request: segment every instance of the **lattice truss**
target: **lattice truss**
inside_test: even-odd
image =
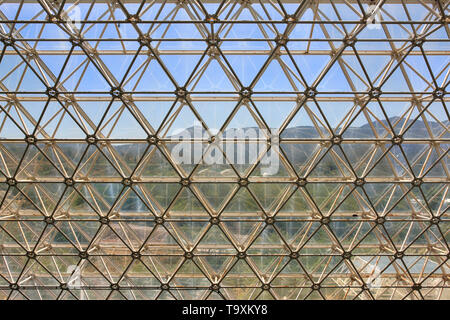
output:
[[[449,1],[407,0],[373,1],[356,0],[166,1],[100,0],[96,1],[0,0],[0,299],[450,299],[449,259],[449,113],[447,108],[449,76]],[[206,163],[205,156],[216,145],[220,154],[224,145],[248,147],[252,142],[261,145],[256,160],[237,163],[226,156],[224,163]],[[181,142],[173,139],[183,128],[192,131],[199,128],[202,134],[184,144],[200,147],[203,156],[189,164],[174,160],[173,149]],[[257,128],[266,133],[253,139],[226,139],[221,134],[233,128]],[[264,171],[261,158],[272,150],[280,161],[275,174]]]

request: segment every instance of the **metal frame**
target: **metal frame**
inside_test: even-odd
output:
[[[0,278],[0,299],[438,299],[450,299],[449,256],[449,113],[447,109],[449,76],[449,0],[378,1],[383,39],[363,37],[370,15],[366,8],[377,1],[349,0],[186,1],[128,1],[0,0]],[[258,172],[262,155],[243,169],[229,162],[227,175],[219,175],[201,161],[191,166],[178,165],[169,152],[174,143],[169,131],[185,109],[200,123],[208,137],[190,142],[210,146],[216,138],[197,103],[235,103],[221,123],[220,132],[224,132],[242,109],[248,113],[261,130],[274,131],[262,113],[261,102],[290,103],[290,108],[280,125],[280,159],[285,175],[263,176]],[[201,90],[195,89],[211,62],[216,61],[233,87],[233,91]],[[250,83],[244,84],[229,59],[233,56],[265,56],[265,61]],[[276,62],[292,88],[288,90],[255,90],[271,64]],[[179,82],[164,56],[200,56],[184,84]],[[162,70],[173,90],[137,89],[152,63]],[[308,81],[297,57],[325,56],[330,57],[314,81]],[[351,91],[321,90],[320,85],[334,67],[339,68]],[[301,116],[309,118],[316,137],[285,135]],[[121,79],[103,60],[105,56],[132,57]],[[161,123],[155,126],[143,103],[169,102]],[[263,37],[237,38],[229,33],[234,25],[256,25]],[[192,25],[198,30],[200,38],[170,37],[168,29],[176,25]],[[348,132],[358,117],[364,118],[371,131],[371,137],[350,136]],[[324,105],[337,102],[352,104],[334,124]],[[131,138],[114,131],[125,118],[146,136]],[[108,85],[102,90],[82,90],[78,88],[89,81],[87,73],[94,72]],[[389,57],[374,77],[368,69],[364,56]],[[305,161],[297,163],[292,149],[313,147]],[[78,28],[67,16],[76,6],[84,4]],[[393,89],[389,80],[398,72],[408,91]],[[142,147],[140,154],[124,154],[118,146],[128,144]],[[64,61],[57,73],[44,57],[64,57]],[[32,20],[21,17],[29,4],[40,5]],[[145,209],[123,210],[124,203],[133,197]],[[221,203],[214,203],[208,188],[223,188]],[[70,121],[82,136],[66,135],[63,121]],[[290,36],[299,24],[309,30],[305,39]],[[99,119],[91,118],[93,103],[105,103]],[[265,44],[267,48],[246,50],[239,47],[244,42]],[[233,202],[252,201],[253,210],[235,209]],[[201,43],[204,49],[183,49],[181,42]],[[136,37],[122,37],[119,24],[130,28]],[[319,173],[330,160],[337,175]],[[67,43],[67,49],[42,47],[46,43]],[[59,37],[44,36],[49,28],[59,29]],[[367,149],[362,155],[349,152],[356,145]],[[111,39],[104,34],[110,25],[118,36]],[[66,145],[78,146],[80,154],[69,154]],[[103,49],[105,43],[118,43],[122,49]],[[442,63],[437,71],[429,57],[438,57]],[[391,37],[393,27],[403,31],[404,37]],[[392,117],[398,102],[409,105]],[[421,65],[412,65],[408,57],[421,57]],[[34,28],[37,37],[26,37],[27,28]],[[70,64],[71,57],[84,57],[78,65]],[[21,74],[13,86],[9,80],[15,73]],[[258,140],[271,149],[271,138]],[[239,18],[245,9],[253,20]],[[175,18],[179,10],[190,20]],[[424,130],[421,136],[414,136],[418,125]],[[163,175],[157,168],[171,170],[171,175]],[[359,209],[345,209],[349,200]],[[343,19],[344,12],[351,12],[355,18]],[[388,11],[395,4],[402,14]],[[83,210],[78,210],[74,199],[83,203]],[[377,165],[390,172],[377,174]],[[163,49],[168,42],[180,48]],[[374,46],[370,49],[360,49],[360,43]],[[414,5],[426,12],[417,16]],[[318,49],[316,44],[328,45],[329,49]],[[303,51],[291,44],[305,44]],[[66,84],[76,78],[73,89]],[[107,165],[114,173],[101,171]],[[419,88],[417,78],[427,84]],[[413,145],[421,152],[410,153]],[[319,30],[323,38],[312,36]],[[37,82],[43,90],[33,89]],[[305,18],[310,11],[314,19]],[[346,232],[336,231],[343,225]],[[335,18],[326,15],[330,9]]]

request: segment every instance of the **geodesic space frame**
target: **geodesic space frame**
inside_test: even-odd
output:
[[[450,70],[449,1],[413,0],[370,1],[358,0],[308,0],[176,1],[100,0],[96,1],[0,0],[0,299],[449,299],[449,134],[448,89]],[[225,155],[224,163],[210,164],[203,160],[221,142],[217,152],[225,152],[222,145],[247,146],[253,143],[261,145],[256,160],[237,163]],[[180,163],[172,155],[180,129],[192,130],[197,126],[202,134],[182,143],[200,147],[203,157],[191,163]],[[233,129],[259,128],[263,133],[255,138],[229,139],[221,134]],[[262,160],[271,151],[279,161],[277,173],[265,174]]]

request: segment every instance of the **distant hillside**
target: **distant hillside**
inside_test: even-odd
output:
[[[295,165],[301,165],[308,160],[315,151],[318,145],[314,143],[282,143],[281,146],[291,162]],[[370,123],[359,127],[350,127],[342,135],[344,139],[371,139],[375,137],[372,126],[374,127],[380,137],[386,136],[389,137],[393,136],[387,133],[384,127],[379,122],[373,122],[371,127]],[[147,143],[114,143],[113,147],[121,156],[125,161],[136,162],[141,159],[147,147]],[[281,136],[282,139],[314,139],[321,138],[315,127],[309,126],[297,126],[285,129]],[[403,137],[413,139],[422,139],[426,141],[429,137],[428,130],[425,124],[422,120],[418,120],[413,125],[406,133]],[[373,144],[369,142],[365,144],[353,144],[345,143],[342,146],[349,159],[357,158],[369,151]],[[84,151],[86,144],[70,143],[59,143],[58,145],[65,154],[70,158],[77,159]],[[414,159],[423,149],[427,147],[427,143],[406,143],[402,144],[403,151],[409,159]],[[9,143],[4,145],[12,154],[21,155],[24,150],[25,145],[22,143]],[[442,125],[437,122],[432,121],[428,121],[428,125],[430,129],[435,136],[441,135],[445,130]],[[165,162],[161,154],[156,154],[152,161],[155,165],[159,162]],[[394,147],[391,152],[396,156],[402,157],[400,148]],[[411,119],[407,124],[401,123],[397,124],[394,129],[399,130],[403,127],[407,126],[411,123]],[[246,163],[248,163],[248,143],[245,147],[245,155]],[[392,125],[400,119],[397,116],[389,119]],[[95,151],[95,148],[90,148],[85,157],[87,157]],[[169,144],[166,145],[170,151],[176,144]],[[187,128],[193,137],[194,127]],[[107,149],[102,149],[108,158],[110,155]],[[325,137],[329,137],[328,132],[322,128]],[[450,121],[442,121],[449,128]],[[450,138],[450,134],[447,133],[443,138]],[[387,120],[382,123],[388,127]],[[227,136],[228,130],[223,136]],[[251,128],[242,128],[245,130]],[[48,155],[52,158],[51,154]]]

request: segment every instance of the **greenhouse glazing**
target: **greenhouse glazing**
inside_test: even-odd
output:
[[[201,1],[77,0],[0,0],[0,299],[450,299],[449,250],[450,225],[449,166],[450,115],[447,107],[450,71],[449,4],[448,0],[297,0],[211,0]]]

